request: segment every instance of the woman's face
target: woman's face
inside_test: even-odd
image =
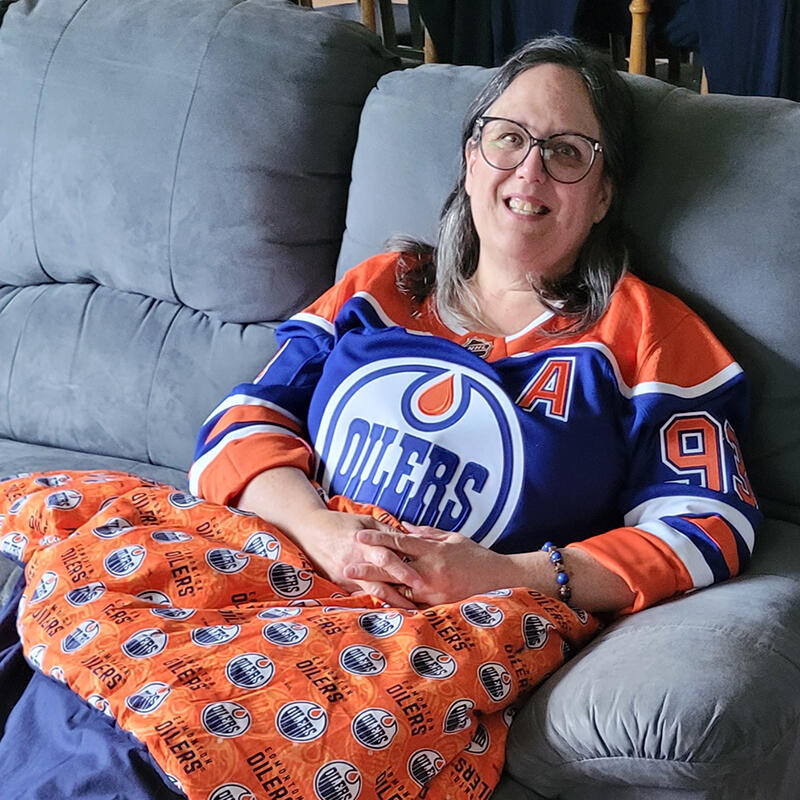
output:
[[[588,175],[578,183],[566,184],[555,181],[544,169],[539,148],[533,147],[523,163],[509,171],[497,170],[485,161],[477,145],[469,142],[466,148],[466,190],[470,198],[474,223],[480,239],[479,276],[496,269],[522,283],[527,272],[536,277],[553,278],[570,270],[592,226],[605,216],[611,200],[611,183],[603,173],[602,153],[598,155]],[[544,64],[530,68],[517,77],[484,114],[508,118],[520,123],[538,139],[562,132],[576,132],[601,141],[600,126],[592,110],[588,92],[582,80],[573,70],[558,65]]]

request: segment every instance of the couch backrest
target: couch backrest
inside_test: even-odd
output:
[[[0,437],[187,468],[195,434],[204,416],[235,383],[252,377],[274,352],[271,322],[292,314],[330,285],[340,244],[358,118],[367,93],[396,62],[363,27],[273,0],[138,0],[133,4],[98,0],[20,0],[10,5],[0,28],[0,411]]]
[[[636,245],[635,272],[677,294],[704,317],[745,369],[751,380],[753,403],[752,426],[744,441],[750,475],[767,514],[800,522],[800,269],[800,183],[795,176],[800,159],[800,105],[783,100],[698,95],[649,79],[628,76],[635,97],[637,138],[640,145],[636,177],[625,203],[625,219]],[[481,68],[430,65],[385,76],[369,97],[362,116],[338,275],[381,248],[389,234],[407,233],[433,241],[439,211],[457,172],[461,123],[468,104],[491,73]]]

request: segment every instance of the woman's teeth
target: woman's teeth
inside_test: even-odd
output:
[[[524,201],[513,197],[508,200],[508,207],[516,213],[519,213],[527,215],[544,215],[549,212],[549,208],[542,205],[535,205],[528,201]]]

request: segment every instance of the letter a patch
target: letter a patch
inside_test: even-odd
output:
[[[564,421],[568,420],[571,399],[575,361],[574,357],[553,357],[547,359],[543,365],[529,382],[516,400],[516,404],[526,411],[530,412],[538,405],[542,405],[545,413],[549,417]]]

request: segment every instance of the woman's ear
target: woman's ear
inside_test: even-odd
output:
[[[593,216],[593,223],[596,224],[602,221],[607,213],[613,198],[613,189],[611,181],[607,175],[603,175],[598,190],[597,202],[595,214]]]
[[[465,145],[465,160],[466,164],[465,177],[465,190],[468,196],[471,196],[472,175],[478,156],[478,146],[474,139],[470,138]]]

